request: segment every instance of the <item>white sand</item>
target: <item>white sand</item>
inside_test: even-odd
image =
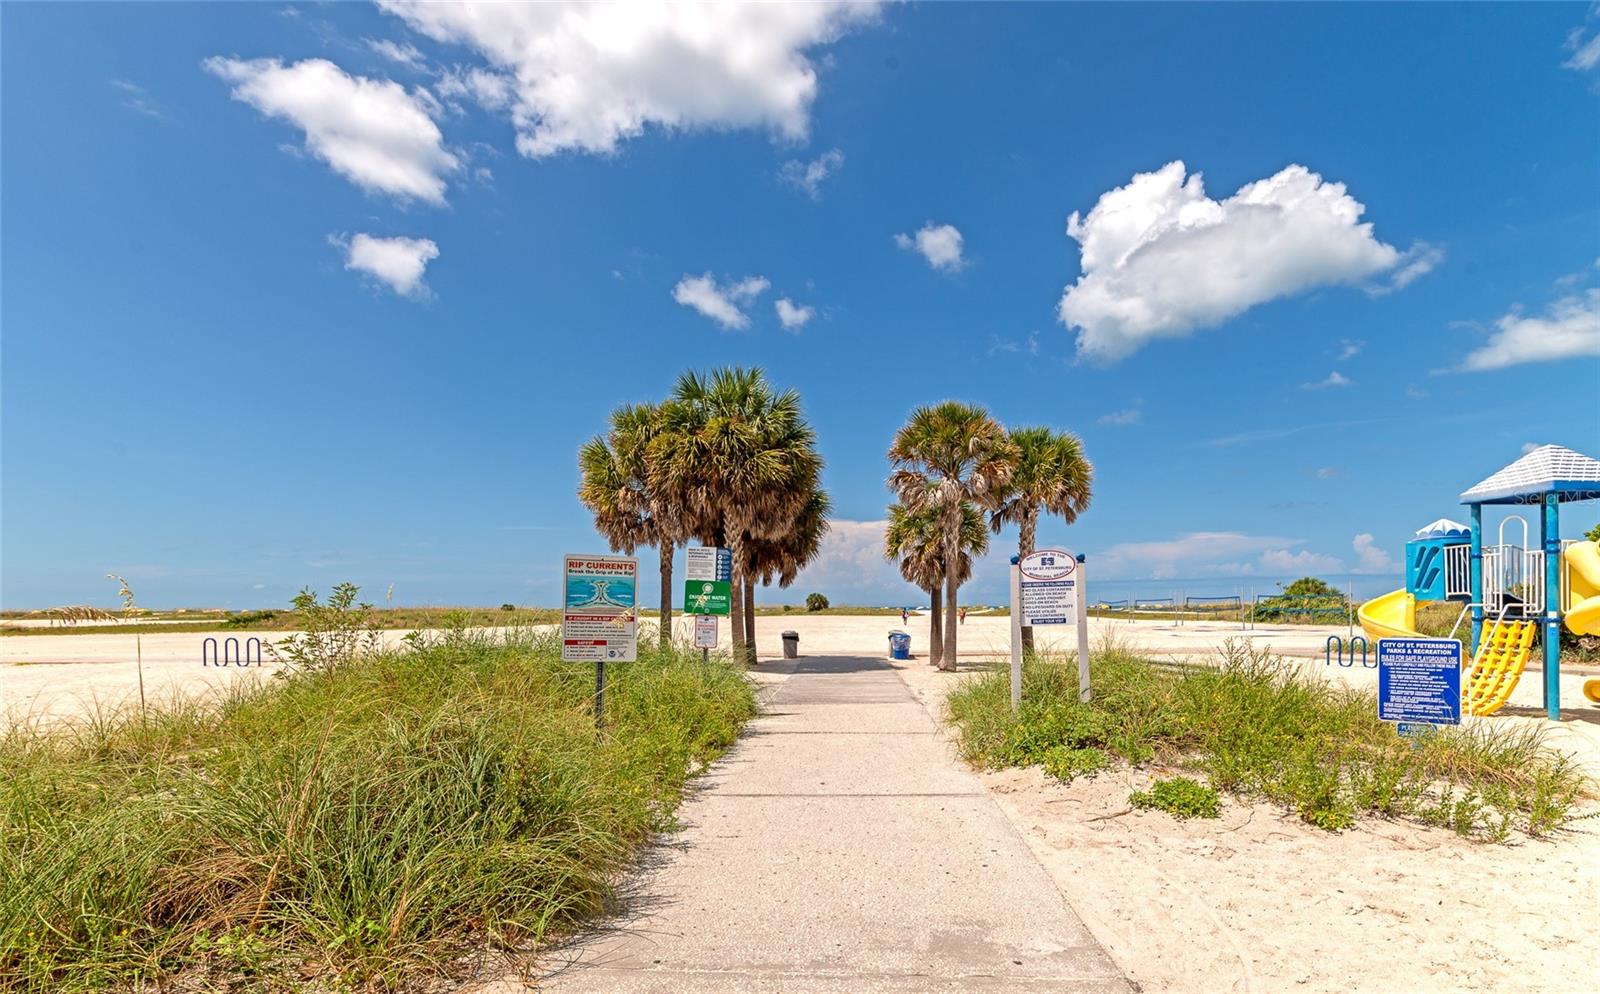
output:
[[[984,781],[1072,905],[1124,970],[1148,991],[1588,991],[1600,961],[1600,819],[1582,822],[1552,841],[1521,840],[1510,847],[1467,842],[1446,831],[1372,819],[1337,835],[1320,831],[1266,805],[1225,803],[1220,821],[1178,822],[1161,813],[1126,812],[1128,793],[1147,784],[1155,772],[1120,771],[1064,786],[1035,769],[981,774]],[[0,638],[0,712],[62,716],[81,712],[94,702],[127,701],[138,692],[133,637],[125,634]],[[1240,633],[1235,626],[1108,622],[1093,625],[1149,652],[1180,655],[1211,652],[1222,639],[1242,636],[1304,660],[1299,664],[1358,685],[1375,679],[1374,671],[1324,666],[1321,641],[1341,629],[1276,629]],[[802,654],[882,654],[899,618],[794,615],[758,618],[758,643],[765,658],[779,654],[784,629],[800,632]],[[1600,778],[1600,708],[1582,699],[1580,676],[1563,676],[1564,720],[1556,726],[1542,720],[1538,673],[1528,674],[1506,712],[1485,721],[1537,725]],[[199,633],[142,636],[147,692],[193,694],[274,671],[201,667]],[[1006,653],[1007,618],[970,616],[961,628],[963,668]],[[903,679],[938,718],[945,693],[966,675],[938,674],[919,659],[898,666]],[[918,657],[926,651],[926,618],[907,624]]]
[[[1130,811],[1126,798],[1164,771],[1116,771],[1065,785],[1036,769],[1012,769],[980,775],[1078,913],[1122,968],[1148,992],[1292,991],[1588,991],[1594,989],[1600,944],[1600,819],[1583,821],[1553,840],[1496,845],[1466,841],[1446,830],[1368,818],[1347,832],[1325,833],[1269,805],[1225,801],[1221,819],[1180,822],[1160,812]],[[915,693],[938,715],[948,690],[967,676],[943,674],[917,661],[895,664]],[[1600,774],[1600,709],[1591,709],[1560,727],[1573,751],[1589,757],[1591,775]],[[1532,722],[1539,719],[1513,716],[1489,721]]]

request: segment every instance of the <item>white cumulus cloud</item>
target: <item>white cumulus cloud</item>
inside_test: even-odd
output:
[[[442,134],[429,113],[432,99],[421,91],[409,92],[395,82],[351,75],[325,59],[309,59],[286,66],[278,59],[241,60],[213,57],[203,63],[206,70],[233,85],[232,96],[266,115],[288,121],[305,132],[305,150],[366,190],[388,194],[404,200],[419,199],[436,205],[445,203],[446,178],[461,166],[458,157],[445,147]]]
[[[1562,65],[1567,68],[1582,72],[1590,71],[1600,64],[1600,32],[1585,39],[1586,29],[1582,25],[1570,31],[1565,47],[1572,54]]]
[[[1315,390],[1348,386],[1352,384],[1351,380],[1335,370],[1330,372],[1327,377],[1319,381],[1303,383],[1300,389],[1307,390]]]
[[[334,235],[329,240],[346,252],[345,269],[366,273],[402,295],[415,298],[427,297],[429,290],[423,278],[427,264],[439,256],[438,246],[432,240],[401,237],[379,237],[359,232],[347,240]]]
[[[1467,355],[1460,368],[1467,371],[1486,371],[1527,363],[1600,355],[1600,289],[1590,289],[1583,294],[1563,297],[1554,302],[1543,317],[1526,316],[1514,311],[1499,318],[1487,342]]]
[[[1369,533],[1361,533],[1354,536],[1352,545],[1357,557],[1357,564],[1354,571],[1358,573],[1387,574],[1398,572],[1399,567],[1384,548],[1377,544],[1373,535]]]
[[[381,6],[430,39],[469,47],[510,84],[506,104],[517,131],[517,148],[529,158],[572,150],[607,154],[651,125],[671,129],[764,127],[791,141],[808,134],[810,109],[818,89],[817,70],[807,52],[878,16],[878,3],[495,3],[491,2],[431,3],[416,0],[379,0]]]
[[[1348,194],[1343,184],[1329,182],[1302,165],[1292,165],[1219,201],[1206,196],[1201,173],[1189,174],[1183,161],[1173,161],[1155,172],[1136,174],[1128,185],[1103,194],[1088,214],[1072,213],[1066,233],[1080,244],[1082,276],[1063,293],[1058,310],[1060,321],[1077,331],[1078,355],[1103,364],[1118,361],[1155,339],[1183,337],[1198,329],[1213,327],[1261,303],[1331,284],[1356,284],[1390,272],[1391,287],[1415,278],[1438,261],[1436,249],[1426,245],[1406,254],[1374,237],[1371,224],[1360,220],[1365,208]]]
[[[894,236],[894,242],[899,248],[915,251],[922,255],[935,270],[954,272],[964,267],[963,248],[964,239],[960,231],[951,224],[936,224],[930,221],[913,234],[899,233]]]
[[[822,541],[817,557],[801,573],[794,589],[799,592],[816,590],[824,592],[836,603],[876,604],[889,603],[907,605],[925,601],[925,595],[921,595],[899,575],[898,566],[884,559],[884,538],[887,522],[883,520],[869,521],[834,519]]]
[[[795,304],[791,299],[785,297],[778,299],[775,303],[776,312],[781,324],[785,329],[796,331],[803,327],[816,315],[813,307]]]
[[[421,70],[425,65],[425,60],[421,52],[411,43],[399,43],[386,39],[373,39],[369,38],[364,40],[370,50],[388,60],[411,70]]]
[[[844,155],[837,147],[823,153],[817,158],[808,162],[800,160],[791,160],[784,163],[779,172],[779,177],[783,182],[804,192],[814,201],[821,200],[821,185],[831,175],[838,171],[844,163]]]
[[[1306,550],[1292,551],[1293,547],[1304,544],[1304,540],[1272,536],[1259,536],[1236,532],[1192,532],[1173,539],[1119,543],[1090,558],[1097,575],[1108,579],[1172,579],[1186,577],[1248,576],[1297,572],[1335,572],[1342,566],[1338,560]]]
[[[1136,425],[1142,422],[1142,410],[1138,408],[1128,408],[1121,410],[1110,412],[1101,416],[1097,420],[1098,424],[1108,426],[1127,426]]]
[[[1294,552],[1284,549],[1274,549],[1263,553],[1259,560],[1261,571],[1268,574],[1297,575],[1307,575],[1338,572],[1344,568],[1342,562],[1334,557],[1305,550]]]
[[[752,302],[771,285],[767,279],[759,276],[747,277],[736,282],[719,284],[710,272],[697,276],[684,275],[672,292],[674,300],[682,305],[690,307],[727,329],[741,330],[750,327],[751,320],[743,308]]]

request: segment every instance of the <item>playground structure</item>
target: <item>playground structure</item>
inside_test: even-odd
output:
[[[1416,626],[1417,601],[1458,601],[1464,606],[1450,634],[1452,638],[1470,613],[1471,666],[1463,682],[1463,711],[1473,715],[1491,715],[1505,705],[1532,656],[1536,636],[1543,650],[1544,708],[1550,721],[1560,717],[1559,646],[1561,626],[1578,635],[1600,635],[1600,555],[1593,541],[1561,540],[1559,514],[1561,503],[1600,499],[1600,461],[1560,446],[1546,445],[1531,451],[1461,494],[1461,502],[1470,508],[1470,525],[1441,519],[1418,531],[1406,547],[1406,586],[1360,605],[1359,620],[1368,638],[1419,637]],[[1539,545],[1529,548],[1530,525],[1521,514],[1510,514],[1500,523],[1493,546],[1483,543],[1483,506],[1539,506]],[[1585,697],[1600,702],[1600,679],[1584,683]]]

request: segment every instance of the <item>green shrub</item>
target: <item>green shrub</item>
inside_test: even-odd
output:
[[[500,610],[503,612],[514,612],[516,608],[515,604],[507,602],[500,605]]]
[[[1187,777],[1179,776],[1167,779],[1157,779],[1149,791],[1135,792],[1129,796],[1129,803],[1136,808],[1162,810],[1181,820],[1195,817],[1204,818],[1219,818],[1220,797],[1215,790]]]
[[[1090,776],[1103,770],[1109,765],[1109,757],[1100,749],[1092,747],[1075,748],[1066,746],[1057,746],[1046,752],[1042,759],[1042,764],[1046,772],[1052,776],[1065,782],[1069,782],[1077,776]]]
[[[814,612],[826,610],[830,607],[829,599],[825,595],[816,592],[807,595],[805,603],[808,611]]]
[[[257,610],[255,611],[247,611],[229,615],[223,623],[223,628],[234,629],[246,629],[258,627],[276,618],[279,612],[272,610]]]
[[[376,654],[381,646],[381,634],[373,615],[373,604],[356,602],[360,587],[344,582],[334,588],[325,605],[308,587],[293,598],[293,609],[302,630],[268,646],[273,656],[285,662],[292,671],[330,672],[364,657]]]

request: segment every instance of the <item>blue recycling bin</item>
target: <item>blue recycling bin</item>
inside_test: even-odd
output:
[[[891,659],[900,660],[908,660],[910,656],[911,635],[902,632],[896,631],[889,634],[889,655]]]

